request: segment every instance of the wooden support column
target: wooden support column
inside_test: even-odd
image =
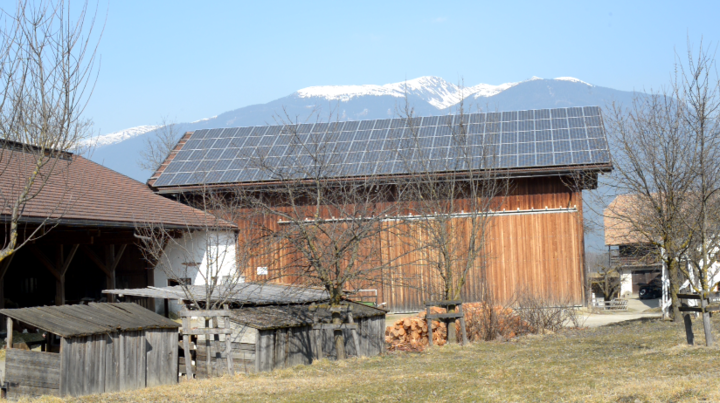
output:
[[[105,248],[105,256],[106,266],[108,269],[109,273],[107,276],[107,283],[106,285],[107,289],[115,289],[116,279],[115,267],[112,265],[115,260],[115,245],[106,245]],[[114,294],[108,294],[108,302],[115,302],[116,298]]]
[[[4,293],[4,278],[15,255],[14,253],[4,259],[0,264],[0,310],[5,308],[4,300],[5,302]],[[4,315],[0,315],[0,324],[1,330],[6,330],[6,323],[2,320]]]
[[[12,348],[13,342],[13,322],[12,318],[8,317],[7,316],[6,325],[7,332],[6,345],[6,349],[8,349]]]
[[[83,252],[105,273],[107,278],[106,283],[107,289],[115,289],[115,270],[128,244],[121,244],[118,250],[115,249],[115,245],[108,245],[105,249],[105,260],[101,259],[91,248],[85,245],[82,245]],[[115,295],[111,294],[107,298],[111,302],[115,302]]]
[[[65,276],[72,260],[79,247],[77,244],[71,247],[67,255],[64,254],[64,246],[60,244],[58,251],[56,260],[57,262],[56,267],[60,277],[56,281],[56,305],[60,306],[65,304]]]

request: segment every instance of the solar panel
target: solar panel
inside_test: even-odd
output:
[[[303,178],[308,169],[321,163],[326,169],[324,175],[332,177],[405,174],[420,170],[443,171],[489,168],[526,168],[610,163],[610,157],[600,107],[581,107],[466,114],[462,116],[462,131],[460,115],[418,117],[411,119],[386,119],[307,124],[208,129],[198,130],[193,133],[156,181],[155,186],[177,186],[207,183],[253,182],[277,179],[276,173]]]

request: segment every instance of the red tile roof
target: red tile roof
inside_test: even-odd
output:
[[[67,154],[65,158],[53,158],[42,168],[32,189],[36,196],[26,204],[22,216],[22,222],[36,222],[49,217],[65,225],[132,227],[138,224],[160,224],[169,228],[202,228],[213,227],[234,228],[232,224],[196,209],[156,194],[146,185],[77,155]],[[17,199],[34,166],[34,154],[0,148],[0,219],[8,219],[13,201]]]

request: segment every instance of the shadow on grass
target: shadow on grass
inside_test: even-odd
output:
[[[597,328],[608,327],[624,327],[631,326],[635,324],[641,324],[652,323],[663,322],[663,318],[651,317],[641,318],[631,319],[623,321],[600,326]]]

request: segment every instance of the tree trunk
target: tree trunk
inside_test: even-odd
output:
[[[671,274],[670,287],[671,307],[672,307],[670,319],[674,322],[680,321],[681,315],[679,308],[680,304],[679,300],[677,296],[679,287],[677,284],[677,278]]]
[[[345,344],[344,336],[342,330],[334,330],[334,338],[337,355],[337,359],[342,360],[346,358],[344,343]],[[342,325],[342,317],[340,311],[332,311],[332,323],[337,326]]]

